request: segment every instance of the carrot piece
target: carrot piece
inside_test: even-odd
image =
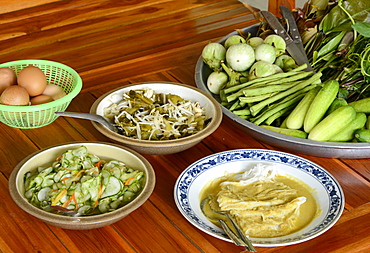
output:
[[[71,197],[73,202],[75,203],[75,208],[77,211],[78,207],[78,203],[77,200],[75,196],[75,192],[73,192]]]
[[[124,185],[129,185],[134,178],[135,180],[135,177],[130,177],[132,178],[128,178],[125,182]]]
[[[61,206],[63,207],[67,207],[72,200],[73,193],[72,196]]]
[[[98,205],[99,204],[99,200],[103,192],[103,186],[104,185],[100,184],[99,191],[98,190],[98,195],[97,199],[94,204],[93,208],[95,209]]]
[[[55,198],[52,202],[52,205],[56,205],[67,193],[67,189],[63,189]]]
[[[75,192],[73,192],[70,198],[61,206],[66,207],[73,201],[75,203],[75,207],[76,211],[78,209],[78,205],[77,200],[75,196]]]
[[[98,161],[95,165],[95,167],[101,168],[100,167],[106,162],[103,160]]]
[[[65,181],[71,177],[64,177],[60,180],[65,184]]]

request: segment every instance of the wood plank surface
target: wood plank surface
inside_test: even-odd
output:
[[[168,0],[132,0],[128,1],[110,0],[39,0],[31,1],[16,0],[5,3],[0,11],[0,63],[22,59],[48,59],[69,65],[79,73],[83,81],[83,89],[68,107],[68,111],[87,112],[98,97],[111,90],[131,83],[157,81],[178,82],[195,86],[195,66],[204,46],[210,41],[217,41],[235,30],[259,23],[250,12],[238,0],[188,0],[184,1]],[[221,126],[211,135],[189,150],[170,155],[143,155],[155,169],[157,181],[153,194],[145,204],[128,216],[112,225],[97,229],[83,231],[65,230],[45,223],[23,211],[12,200],[8,190],[8,179],[14,167],[27,156],[43,148],[62,143],[87,140],[91,141],[114,142],[103,135],[87,120],[60,117],[50,125],[36,129],[20,130],[0,123],[0,252],[82,252],[155,252],[200,252],[204,253],[225,252],[242,252],[243,248],[209,235],[196,228],[183,217],[176,206],[173,195],[174,185],[181,172],[194,162],[213,153],[242,148],[281,150],[256,140],[235,127],[231,119],[224,117]],[[257,247],[258,252],[370,252],[370,159],[332,159],[297,154],[318,164],[327,170],[338,180],[345,194],[345,211],[336,224],[325,233],[311,240],[294,245],[282,247]]]
[[[59,1],[57,0],[36,0],[38,1],[30,0],[13,0],[11,1],[2,1],[0,10],[0,14],[9,13],[25,9],[35,7],[47,4]]]

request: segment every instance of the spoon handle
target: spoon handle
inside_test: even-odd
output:
[[[87,119],[99,122],[101,121],[101,116],[99,115],[91,114],[87,113],[71,112],[55,112],[57,115],[62,116],[77,118],[83,119]]]
[[[50,207],[57,211],[60,211],[68,215],[73,217],[77,217],[82,216],[81,214],[72,210],[70,210],[61,206],[57,205],[51,205]]]
[[[246,245],[247,246],[249,251],[252,252],[257,252],[253,245],[249,239],[244,233],[232,216],[228,213],[225,213],[225,214],[232,225],[237,232],[241,239]]]
[[[100,115],[86,113],[72,112],[54,112],[59,116],[63,116],[77,118],[82,119],[86,119],[94,121],[99,123],[103,125],[112,131],[115,131],[114,126],[103,117]]]
[[[243,243],[240,238],[238,238],[226,223],[224,220],[221,219],[217,221],[221,222],[220,223],[224,231],[234,243],[235,245],[239,246],[243,246]]]

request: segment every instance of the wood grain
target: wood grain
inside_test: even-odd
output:
[[[68,111],[89,112],[91,106],[98,97],[113,89],[131,83],[157,81],[186,83],[195,86],[195,66],[203,48],[209,41],[216,41],[235,30],[258,23],[252,14],[237,0],[189,0],[185,1],[167,0],[44,0],[28,1],[14,0],[2,5],[0,12],[0,62],[32,58],[47,59],[64,63],[77,70],[83,81],[83,89],[68,107]],[[141,252],[205,252],[242,252],[242,248],[207,234],[190,224],[178,210],[173,197],[173,188],[180,173],[194,162],[208,155],[227,150],[246,148],[281,150],[256,140],[236,127],[230,118],[224,117],[221,126],[210,136],[189,150],[170,155],[143,155],[154,167],[157,180],[154,192],[146,203],[130,215],[110,226],[87,231],[64,230],[44,223],[21,210],[12,200],[8,191],[8,179],[14,167],[27,156],[40,149],[62,143],[86,140],[93,141],[114,142],[98,132],[88,120],[61,117],[49,125],[38,129],[22,130],[0,124],[0,252]],[[314,239],[291,246],[266,248],[258,247],[258,252],[370,252],[369,222],[370,216],[370,159],[333,159],[299,155],[318,164],[327,170],[338,180],[345,194],[345,211],[336,224],[325,233]]]
[[[18,11],[24,9],[35,7],[42,5],[44,5],[50,3],[56,2],[59,0],[40,0],[36,1],[30,0],[13,0],[11,1],[5,1],[1,3],[0,14],[9,13],[16,11]]]
[[[1,194],[0,213],[1,218],[0,221],[0,251],[5,252],[69,252],[58,238],[58,237],[51,232],[48,226],[36,218],[26,213],[17,206],[10,197],[8,189],[8,182],[4,175],[0,173],[0,190]],[[45,243],[40,244],[40,242],[49,242]]]

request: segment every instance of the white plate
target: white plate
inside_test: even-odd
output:
[[[203,214],[200,208],[200,202],[199,195],[204,185],[209,181],[224,175],[225,172],[234,173],[245,171],[254,167],[258,163],[269,164],[273,164],[280,174],[285,174],[290,175],[304,182],[315,190],[314,195],[321,209],[321,213],[319,217],[315,218],[308,226],[292,234],[285,236],[273,238],[251,238],[252,242],[254,246],[267,247],[291,245],[309,240],[325,232],[335,224],[343,212],[345,202],[343,192],[339,184],[334,177],[323,168],[312,162],[298,156],[282,152],[260,149],[242,149],[227,151],[208,156],[194,163],[182,172],[176,182],[174,190],[174,196],[177,207],[185,218],[192,224],[199,229],[217,238],[231,242],[223,230],[211,223]]]

